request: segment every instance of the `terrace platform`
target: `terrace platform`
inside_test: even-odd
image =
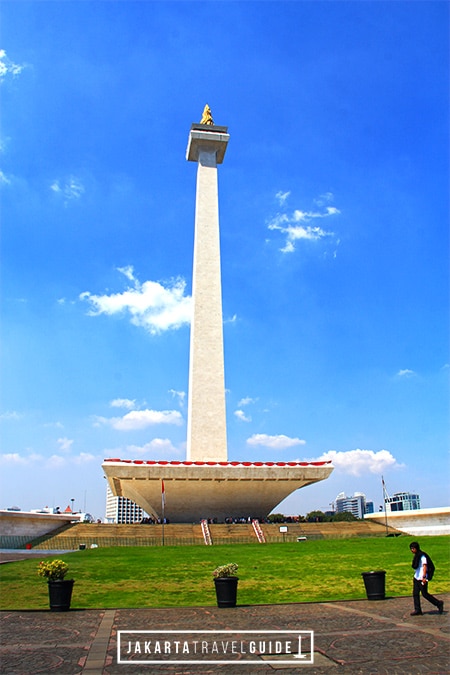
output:
[[[161,546],[163,538],[166,545],[182,546],[187,545],[205,545],[201,524],[168,524],[164,526],[156,524],[92,524],[73,524],[68,528],[56,533],[51,533],[47,536],[29,540],[32,550],[78,550],[80,545],[105,547],[116,546]],[[267,543],[294,542],[302,538],[309,540],[372,537],[386,537],[386,529],[384,524],[363,520],[363,521],[319,523],[286,523],[287,531],[280,532],[280,524],[261,523],[260,527]],[[210,524],[209,528],[212,544],[230,544],[253,543],[258,542],[253,526],[247,523]],[[23,551],[23,540],[18,538],[14,547],[21,550],[16,552],[16,558],[21,552],[25,555],[30,551]],[[395,536],[401,533],[388,527],[388,534]],[[3,554],[0,550],[0,563]]]

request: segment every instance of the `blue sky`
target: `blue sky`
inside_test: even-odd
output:
[[[190,124],[199,121],[205,103],[210,104],[216,124],[229,126],[230,141],[219,179],[229,460],[270,461],[333,459],[336,468],[329,480],[293,494],[276,510],[304,514],[315,508],[327,509],[338,493],[361,491],[379,507],[383,473],[388,492],[418,491],[423,507],[448,506],[448,6],[447,2],[2,2],[1,86],[2,328],[1,507],[66,506],[71,502],[101,518],[104,514],[105,486],[101,465],[104,458],[185,459],[190,305],[196,166],[184,159]]]

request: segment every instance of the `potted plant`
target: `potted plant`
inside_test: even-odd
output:
[[[65,578],[69,568],[68,564],[59,559],[49,561],[40,561],[38,568],[38,575],[47,579],[48,583],[50,611],[69,611],[70,605],[74,581],[73,579],[67,580]]]
[[[218,607],[236,607],[238,578],[236,575],[238,568],[238,564],[234,563],[229,563],[218,567],[213,571],[213,575],[215,586]]]

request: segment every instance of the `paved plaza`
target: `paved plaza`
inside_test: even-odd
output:
[[[385,675],[450,674],[450,628],[447,608],[441,616],[435,608],[423,601],[424,616],[411,617],[412,597],[402,597],[376,601],[367,600],[321,603],[296,603],[281,605],[239,606],[235,608],[199,607],[152,609],[73,610],[60,613],[47,611],[4,611],[0,613],[1,629],[1,673],[5,675],[79,675],[131,675],[155,673],[179,675],[217,673],[254,675],[274,673],[295,673]],[[168,663],[164,665],[117,663],[117,632],[132,630],[234,631],[314,631],[314,664],[280,663],[273,662],[277,657],[257,657],[257,663],[195,664]],[[437,596],[445,601],[446,608],[450,606],[450,593]]]

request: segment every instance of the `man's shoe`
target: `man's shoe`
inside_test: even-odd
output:
[[[439,614],[442,614],[443,612],[444,606],[444,602],[442,601],[440,601],[438,605],[438,610]]]
[[[421,615],[423,614],[422,611],[414,611],[409,615],[414,616]]]

